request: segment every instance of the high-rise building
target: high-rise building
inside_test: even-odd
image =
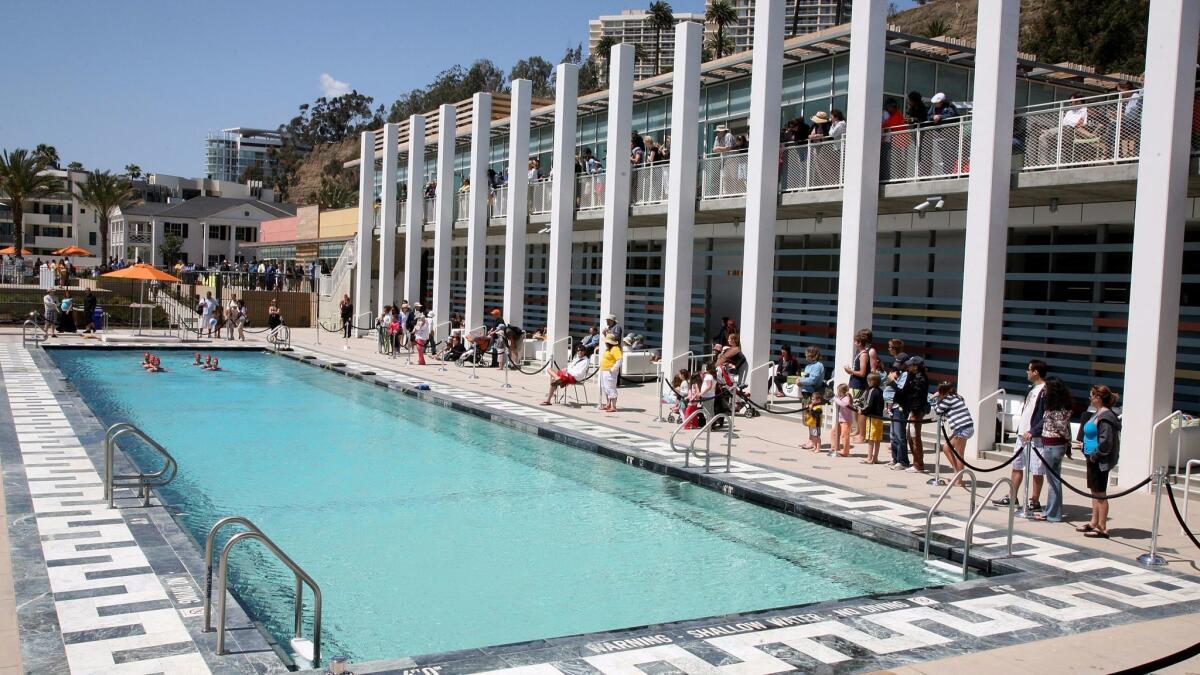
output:
[[[674,29],[664,29],[657,35],[646,10],[624,10],[618,15],[601,16],[589,22],[589,53],[594,53],[601,38],[610,35],[616,42],[633,44],[641,53],[641,57],[636,60],[635,78],[640,79],[652,76],[659,72],[668,72],[672,67],[674,52]],[[704,23],[703,13],[674,13],[676,23],[687,21]],[[660,68],[656,70],[654,62],[657,40],[661,37]],[[751,0],[744,0],[748,5]]]
[[[209,134],[206,140],[206,177],[221,181],[240,182],[248,169],[257,165],[261,167],[263,180],[269,179],[273,174],[275,163],[269,154],[269,148],[282,146],[282,136],[277,131],[236,127]]]
[[[852,0],[787,0],[785,31],[787,37],[811,33],[850,21]],[[727,25],[724,31],[727,39],[731,41],[734,52],[749,50],[753,45],[754,0],[725,0],[733,5],[738,17],[736,24]],[[706,45],[710,43],[715,29],[715,25],[707,25],[706,30]],[[714,0],[706,0],[705,5],[706,10],[713,4]]]

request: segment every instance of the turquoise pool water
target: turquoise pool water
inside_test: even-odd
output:
[[[923,570],[919,556],[691,485],[266,353],[221,353],[222,373],[203,372],[188,365],[189,354],[160,351],[169,373],[147,374],[139,368],[140,352],[49,351],[104,424],[127,420],[143,428],[177,457],[180,477],[163,492],[198,542],[220,516],[248,515],[320,584],[324,595],[324,655],[374,659],[443,651],[769,608],[944,583]],[[292,577],[252,543],[232,556],[233,584],[245,607],[285,642],[290,637]],[[135,459],[158,466],[130,443]]]

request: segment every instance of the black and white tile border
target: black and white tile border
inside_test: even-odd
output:
[[[0,345],[0,376],[7,405],[0,404],[0,441],[6,441],[10,428],[13,442],[2,443],[12,560],[18,591],[18,619],[24,669],[32,673],[193,673],[286,672],[258,631],[235,631],[231,650],[245,653],[216,658],[213,634],[201,632],[200,594],[195,580],[200,560],[194,544],[160,508],[107,509],[99,470],[99,444],[104,431],[80,401],[62,401],[44,374],[56,371],[43,353],[33,353],[18,345]],[[231,626],[248,627],[249,621],[236,605]],[[186,566],[180,557],[192,558]]]
[[[430,675],[485,672],[519,675],[643,674],[664,669],[695,673],[765,674],[792,670],[867,671],[1200,610],[1200,584],[1193,578],[1157,572],[1086,549],[1020,534],[1014,537],[1015,558],[1002,559],[1005,532],[977,524],[972,561],[1006,576],[959,583],[918,593],[901,593],[731,616],[358,665],[355,672]],[[682,457],[664,441],[370,365],[299,348],[286,356],[601,454],[654,471],[677,476],[735,496],[843,527],[902,547],[915,548],[924,529],[926,509],[735,460],[729,473],[684,468]],[[936,555],[961,561],[963,519],[946,514],[934,517]]]

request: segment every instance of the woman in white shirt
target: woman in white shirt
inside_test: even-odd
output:
[[[828,133],[828,138],[835,138],[845,134],[847,125],[845,115],[839,110],[833,109],[830,114],[832,120]]]
[[[425,365],[424,352],[425,345],[429,337],[430,327],[427,319],[425,315],[421,310],[420,303],[416,308],[417,314],[412,332],[412,337],[415,343],[418,357],[418,365]]]

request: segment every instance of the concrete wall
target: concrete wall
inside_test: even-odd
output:
[[[277,242],[292,241],[299,238],[297,234],[299,217],[290,217],[263,221],[260,226],[259,233],[259,242]]]
[[[326,211],[319,213],[319,238],[344,237],[352,237],[356,235],[358,227],[358,208],[357,206],[344,209]]]

